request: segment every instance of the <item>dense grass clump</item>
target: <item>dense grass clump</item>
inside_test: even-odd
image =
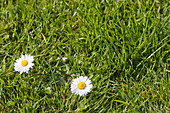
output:
[[[1,0],[0,3],[0,111],[5,112],[88,112],[92,113],[97,112],[161,112],[168,112],[170,105],[170,84],[169,80],[170,64],[170,4],[169,0]],[[78,96],[71,92],[70,87],[73,79],[80,76],[87,76],[92,81],[93,87],[90,93],[85,96]],[[29,54],[35,57],[33,68],[29,70],[28,74],[25,73],[21,74],[14,70],[14,66],[15,60],[19,58],[23,54]],[[65,56],[69,59],[64,60]]]

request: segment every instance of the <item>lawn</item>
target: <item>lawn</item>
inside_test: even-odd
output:
[[[168,113],[170,110],[170,80],[169,76],[170,70],[170,0],[0,0],[0,112],[16,113],[19,112],[23,113],[56,112],[64,112],[81,113],[85,112],[94,113],[114,113],[128,112]],[[77,95],[71,91],[72,81],[81,76],[87,76],[93,85],[90,92],[83,96]],[[34,57],[34,66],[26,73],[21,74],[14,69],[14,65],[21,56],[28,54]]]

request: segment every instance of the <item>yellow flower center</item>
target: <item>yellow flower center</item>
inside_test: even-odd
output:
[[[84,82],[79,82],[77,87],[80,89],[84,89],[86,85],[85,84]]]
[[[24,67],[28,65],[28,61],[27,60],[23,60],[21,63],[22,66]]]

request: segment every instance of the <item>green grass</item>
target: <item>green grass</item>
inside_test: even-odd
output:
[[[167,0],[1,0],[0,3],[0,111],[3,112],[67,112],[91,112],[89,113],[99,112],[103,113],[108,112],[157,112],[168,113],[170,105],[170,84],[169,80],[170,66],[170,2]],[[70,86],[73,79],[80,76],[87,76],[91,79],[93,86],[92,91],[83,97],[77,96],[70,91]],[[28,74],[24,73],[22,75],[14,70],[14,66],[15,60],[19,58],[23,54],[29,54],[35,57],[35,64]],[[68,57],[67,61],[62,61],[62,57]]]

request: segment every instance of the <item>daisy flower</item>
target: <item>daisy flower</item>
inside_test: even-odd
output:
[[[81,76],[78,78],[74,79],[71,85],[71,91],[76,94],[82,96],[86,95],[86,94],[92,90],[90,89],[94,86],[91,84],[91,80],[89,80],[89,78],[85,76],[86,77]]]
[[[14,65],[15,72],[16,71],[20,72],[21,75],[23,72],[29,73],[28,72],[29,68],[32,68],[34,64],[32,63],[34,60],[33,56],[29,55],[21,55],[21,58],[17,59]]]

